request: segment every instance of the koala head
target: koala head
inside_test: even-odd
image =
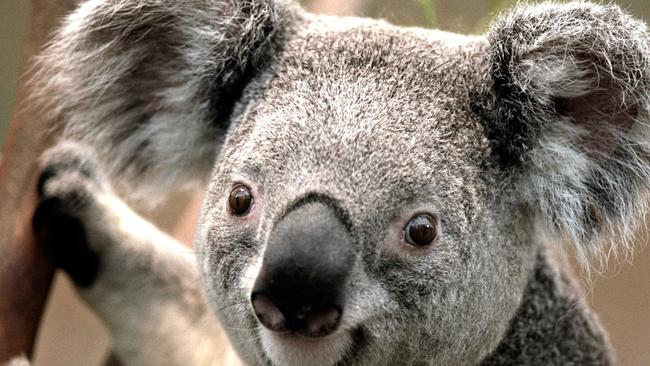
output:
[[[196,184],[208,187],[195,242],[208,299],[241,357],[250,364],[298,365],[373,364],[476,364],[497,346],[517,308],[543,238],[569,238],[583,255],[602,252],[613,237],[630,233],[645,207],[644,193],[650,180],[650,153],[647,127],[650,54],[646,28],[616,7],[583,3],[522,6],[499,18],[486,37],[471,37],[430,30],[399,28],[380,21],[310,15],[295,5],[279,0],[89,1],[82,4],[45,50],[37,80],[53,120],[64,135],[94,145],[116,185],[137,201],[152,201],[174,188]]]

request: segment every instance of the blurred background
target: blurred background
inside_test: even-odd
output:
[[[633,260],[612,262],[603,274],[592,279],[582,281],[589,300],[608,329],[612,341],[618,353],[620,364],[626,366],[650,366],[650,249],[646,248],[648,233],[641,233]],[[433,27],[455,32],[479,34],[484,31],[493,17],[501,10],[514,4],[515,0],[301,0],[304,6],[314,12],[338,15],[359,15],[385,19],[396,24],[412,26]],[[36,351],[36,365],[63,366],[92,366],[101,364],[110,346],[107,334],[93,314],[80,303],[64,276],[59,275],[47,308]],[[15,93],[24,61],[22,45],[28,30],[30,2],[23,0],[16,1],[0,0],[0,106],[0,145],[4,139],[10,117],[14,107]],[[188,244],[193,236],[194,214],[198,209],[200,198],[178,197],[169,203],[170,212],[186,212],[181,222],[167,216],[152,217],[160,226]],[[646,0],[614,0],[640,19],[650,19],[650,2]]]

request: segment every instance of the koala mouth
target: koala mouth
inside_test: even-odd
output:
[[[264,352],[274,366],[292,366],[302,365],[325,366],[341,366],[349,364],[350,360],[355,358],[363,342],[360,330],[342,330],[326,337],[320,338],[310,338],[294,333],[275,333],[261,328],[260,335],[262,347]]]

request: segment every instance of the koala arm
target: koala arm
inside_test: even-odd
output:
[[[63,144],[46,152],[40,182],[41,201],[34,216],[34,226],[46,250],[70,276],[77,286],[78,293],[102,319],[112,335],[115,352],[120,360],[129,365],[162,365],[225,364],[218,359],[224,352],[226,341],[207,305],[200,287],[200,279],[193,253],[137,214],[113,193],[92,160],[87,157],[92,155],[78,145]]]

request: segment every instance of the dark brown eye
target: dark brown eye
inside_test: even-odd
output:
[[[230,193],[228,202],[230,209],[233,214],[238,216],[242,216],[248,213],[253,203],[253,197],[248,187],[242,184],[237,184]]]
[[[404,234],[406,242],[414,246],[419,246],[417,247],[425,246],[431,243],[436,239],[438,235],[437,231],[438,229],[437,223],[435,218],[427,214],[418,214],[410,220],[404,229]]]

